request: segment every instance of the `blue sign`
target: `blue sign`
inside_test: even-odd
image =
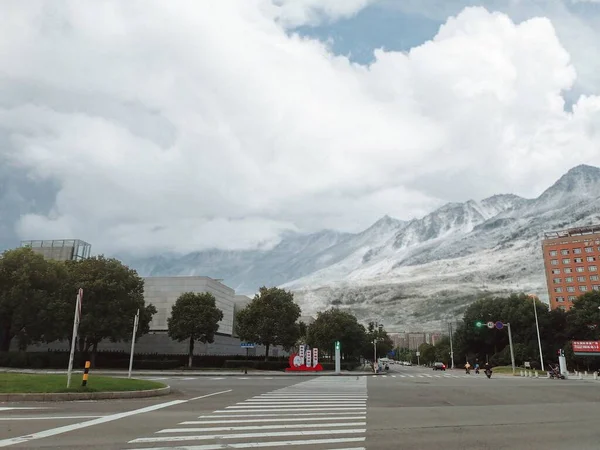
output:
[[[389,352],[388,355],[389,356],[395,356],[395,350],[393,350]]]
[[[254,343],[242,342],[240,344],[241,348],[255,348],[255,344]]]
[[[499,330],[503,329],[504,325],[503,322],[499,321],[498,320],[495,324],[495,327]]]

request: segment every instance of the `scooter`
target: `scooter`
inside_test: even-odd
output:
[[[548,372],[550,380],[551,379],[560,379],[564,380],[565,378],[566,377],[562,374],[556,369],[552,369],[552,370]]]
[[[488,379],[490,379],[492,375],[492,371],[491,369],[487,369],[486,368],[485,373]]]

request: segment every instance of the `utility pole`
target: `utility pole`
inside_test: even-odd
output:
[[[536,305],[536,301],[537,297],[535,295],[531,294],[529,296],[531,299],[532,297],[536,326],[537,336],[539,349],[539,353],[541,366],[541,371],[545,371],[543,359],[542,349],[541,342],[539,326],[537,312]]]
[[[509,341],[511,358],[512,370],[513,376],[515,373],[515,362],[514,355],[512,338],[511,327],[510,323],[506,323],[505,325],[507,326],[508,332]]]

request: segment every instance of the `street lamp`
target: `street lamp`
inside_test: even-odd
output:
[[[530,297],[533,301],[533,305],[536,325],[537,336],[539,349],[539,353],[541,366],[541,371],[545,371],[544,367],[542,350],[539,326],[537,314],[536,303],[537,298],[538,297],[533,294],[529,294],[529,299]]]

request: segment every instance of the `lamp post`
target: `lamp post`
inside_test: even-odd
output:
[[[543,360],[543,358],[541,342],[539,326],[537,314],[536,303],[537,297],[533,294],[529,294],[529,296],[533,301],[534,314],[535,318],[537,335],[539,350],[539,354],[541,366],[541,371],[545,371]]]

